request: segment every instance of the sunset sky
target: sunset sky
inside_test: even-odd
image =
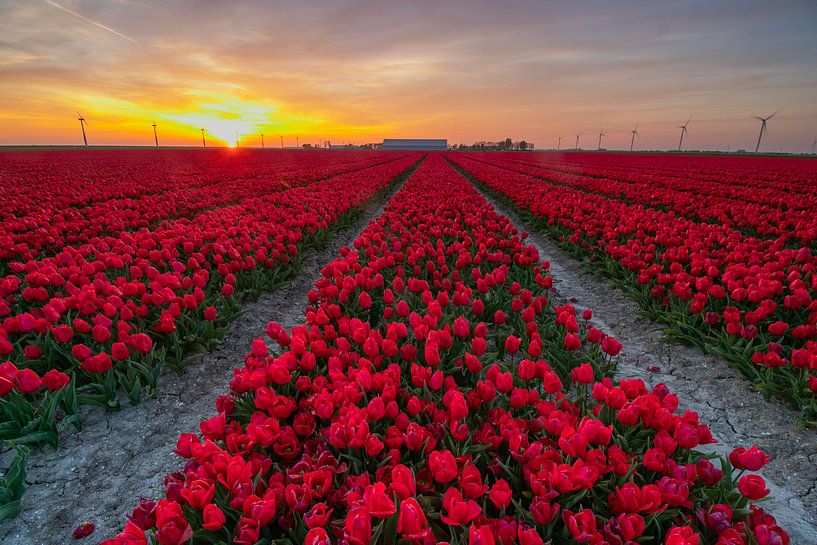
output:
[[[335,1],[288,2],[107,0],[0,0],[0,144],[81,144],[78,111],[88,119],[89,144],[152,145],[152,122],[156,120],[162,145],[198,145],[202,126],[213,141],[227,142],[239,131],[244,145],[257,145],[259,133],[265,132],[267,145],[295,145],[329,139],[334,143],[381,141],[385,137],[441,137],[454,143],[510,137],[534,142],[538,148],[552,147],[562,135],[562,148],[572,146],[580,132],[583,147],[596,148],[600,128],[605,128],[607,148],[628,148],[632,125],[639,122],[639,148],[677,148],[678,126],[692,115],[685,148],[753,149],[760,123],[751,117],[782,110],[770,123],[765,150],[808,151],[817,134],[817,1],[627,1],[429,2]]]

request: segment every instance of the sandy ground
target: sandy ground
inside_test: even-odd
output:
[[[307,295],[326,263],[335,258],[342,247],[352,242],[371,220],[379,216],[388,199],[399,187],[393,186],[388,194],[369,203],[357,221],[336,233],[325,248],[306,257],[297,276],[274,291],[246,304],[241,315],[230,326],[222,343],[214,350],[186,368],[183,374],[168,373],[163,376],[157,399],[147,399],[137,406],[126,405],[121,411],[107,413],[93,408],[83,408],[84,430],[64,435],[59,450],[44,447],[33,452],[29,458],[27,477],[28,489],[23,498],[21,513],[14,519],[0,524],[0,543],[7,545],[49,545],[75,542],[70,534],[80,522],[89,521],[97,525],[96,532],[76,543],[96,543],[119,532],[140,496],[155,498],[163,492],[162,479],[165,474],[182,467],[184,461],[173,453],[179,434],[186,432],[198,432],[200,420],[215,415],[215,399],[228,391],[233,369],[243,365],[243,356],[249,349],[252,340],[263,335],[267,322],[275,320],[288,329],[303,322]]]
[[[737,447],[755,444],[774,458],[760,473],[767,481],[773,497],[762,505],[790,535],[792,545],[817,544],[817,429],[800,429],[795,424],[798,414],[779,403],[766,401],[759,393],[751,391],[749,381],[720,358],[704,354],[701,350],[668,340],[660,333],[661,325],[640,315],[638,305],[615,287],[612,281],[589,272],[581,263],[568,256],[550,239],[541,235],[508,207],[500,204],[483,191],[483,196],[501,213],[507,216],[518,228],[530,232],[528,243],[536,245],[542,260],[550,261],[558,296],[581,309],[590,308],[594,311],[593,325],[618,339],[624,345],[618,362],[620,378],[642,378],[649,386],[664,382],[680,399],[680,410],[688,409],[699,413],[702,422],[708,424],[719,443],[710,449],[724,455]]]

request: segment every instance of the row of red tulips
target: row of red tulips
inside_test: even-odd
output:
[[[787,248],[782,240],[764,240],[746,236],[731,227],[694,221],[669,213],[546,182],[460,154],[447,157],[491,191],[509,200],[541,227],[554,235],[570,253],[586,259],[600,272],[619,281],[653,317],[668,323],[678,337],[724,356],[751,378],[765,395],[787,399],[802,410],[805,422],[817,421],[817,274],[817,256],[807,247]]]
[[[753,502],[768,494],[762,478],[743,472],[759,470],[769,458],[756,448],[736,450],[728,461],[694,450],[713,438],[694,413],[676,414],[678,399],[661,385],[649,391],[640,380],[613,381],[609,376],[621,344],[587,324],[593,313],[550,302],[552,279],[534,248],[438,155],[429,157],[357,240],[324,270],[309,295],[305,324],[288,331],[271,321],[265,334],[281,347],[273,353],[263,338],[256,339],[225,395],[216,402],[217,415],[201,423],[201,434],[182,434],[175,451],[188,460],[184,468],[165,477],[165,497],[157,501],[141,499],[122,533],[103,545],[147,544],[148,537],[161,545],[211,543],[328,545],[382,543],[501,545],[662,543],[668,545],[787,545],[787,534]]]
[[[604,154],[572,153],[568,154],[536,154],[505,156],[506,160],[529,165],[537,165],[548,169],[570,174],[605,177],[615,180],[637,183],[650,180],[658,187],[668,187],[715,197],[726,197],[743,202],[800,208],[814,207],[817,196],[817,176],[809,159],[776,158],[749,156],[719,156],[703,155],[699,156],[660,154]],[[801,198],[792,200],[792,194]]]
[[[8,261],[27,261],[56,253],[66,247],[105,243],[104,238],[117,236],[121,233],[155,228],[165,221],[191,217],[200,212],[240,203],[248,198],[261,196],[399,159],[404,154],[366,153],[267,153],[244,150],[184,151],[163,150],[153,153],[126,151],[59,153],[0,153],[0,194],[3,198],[0,216],[0,270],[7,272]]]
[[[295,272],[304,250],[320,244],[356,210],[416,163],[420,156],[415,154],[322,181],[244,200],[240,204],[204,211],[191,218],[163,222],[158,228],[98,238],[85,245],[65,248],[53,257],[7,264],[12,272],[0,281],[0,356],[8,360],[0,364],[0,440],[14,446],[48,442],[56,447],[60,431],[73,423],[79,428],[78,405],[91,404],[117,409],[122,394],[136,404],[144,391],[152,394],[166,365],[176,370],[217,343],[239,308],[241,296],[271,289]],[[0,482],[0,506],[10,502],[2,492]]]
[[[517,172],[544,179],[551,183],[573,188],[630,204],[636,204],[674,213],[698,222],[721,224],[761,238],[776,239],[781,237],[788,246],[813,244],[817,237],[817,224],[813,220],[813,212],[817,207],[817,194],[808,185],[817,181],[817,168],[808,160],[765,159],[764,170],[776,170],[781,163],[789,162],[793,164],[784,183],[754,179],[751,174],[733,166],[741,164],[742,158],[700,158],[695,169],[684,170],[684,177],[653,172],[649,167],[654,158],[639,156],[642,168],[632,173],[611,167],[605,163],[620,160],[621,154],[603,155],[609,160],[579,169],[567,167],[542,154],[517,154],[512,156],[497,154],[487,154],[473,158]],[[700,174],[719,164],[728,166],[717,180],[700,179]]]

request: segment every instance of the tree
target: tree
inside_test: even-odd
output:
[[[522,151],[526,151],[528,147],[527,141],[523,140],[519,142],[519,150]]]

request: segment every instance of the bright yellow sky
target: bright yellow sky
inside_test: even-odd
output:
[[[158,124],[160,144],[199,145],[204,127],[211,143],[232,141],[238,132],[244,145],[259,145],[262,132],[268,145],[316,143],[376,142],[385,137],[442,137],[453,143],[506,138],[533,140],[539,148],[555,146],[558,135],[571,146],[580,132],[583,147],[595,147],[599,128],[605,128],[607,148],[629,147],[630,129],[639,121],[639,148],[677,147],[678,125],[692,115],[687,141],[691,148],[753,148],[759,123],[751,116],[784,109],[769,125],[767,149],[808,150],[817,130],[817,3],[808,0],[766,1],[681,2],[661,3],[624,0],[617,2],[384,2],[366,1],[288,2],[228,2],[125,0],[37,0],[0,2],[0,144],[81,144],[78,111],[87,119],[90,144],[151,145],[153,120]]]

